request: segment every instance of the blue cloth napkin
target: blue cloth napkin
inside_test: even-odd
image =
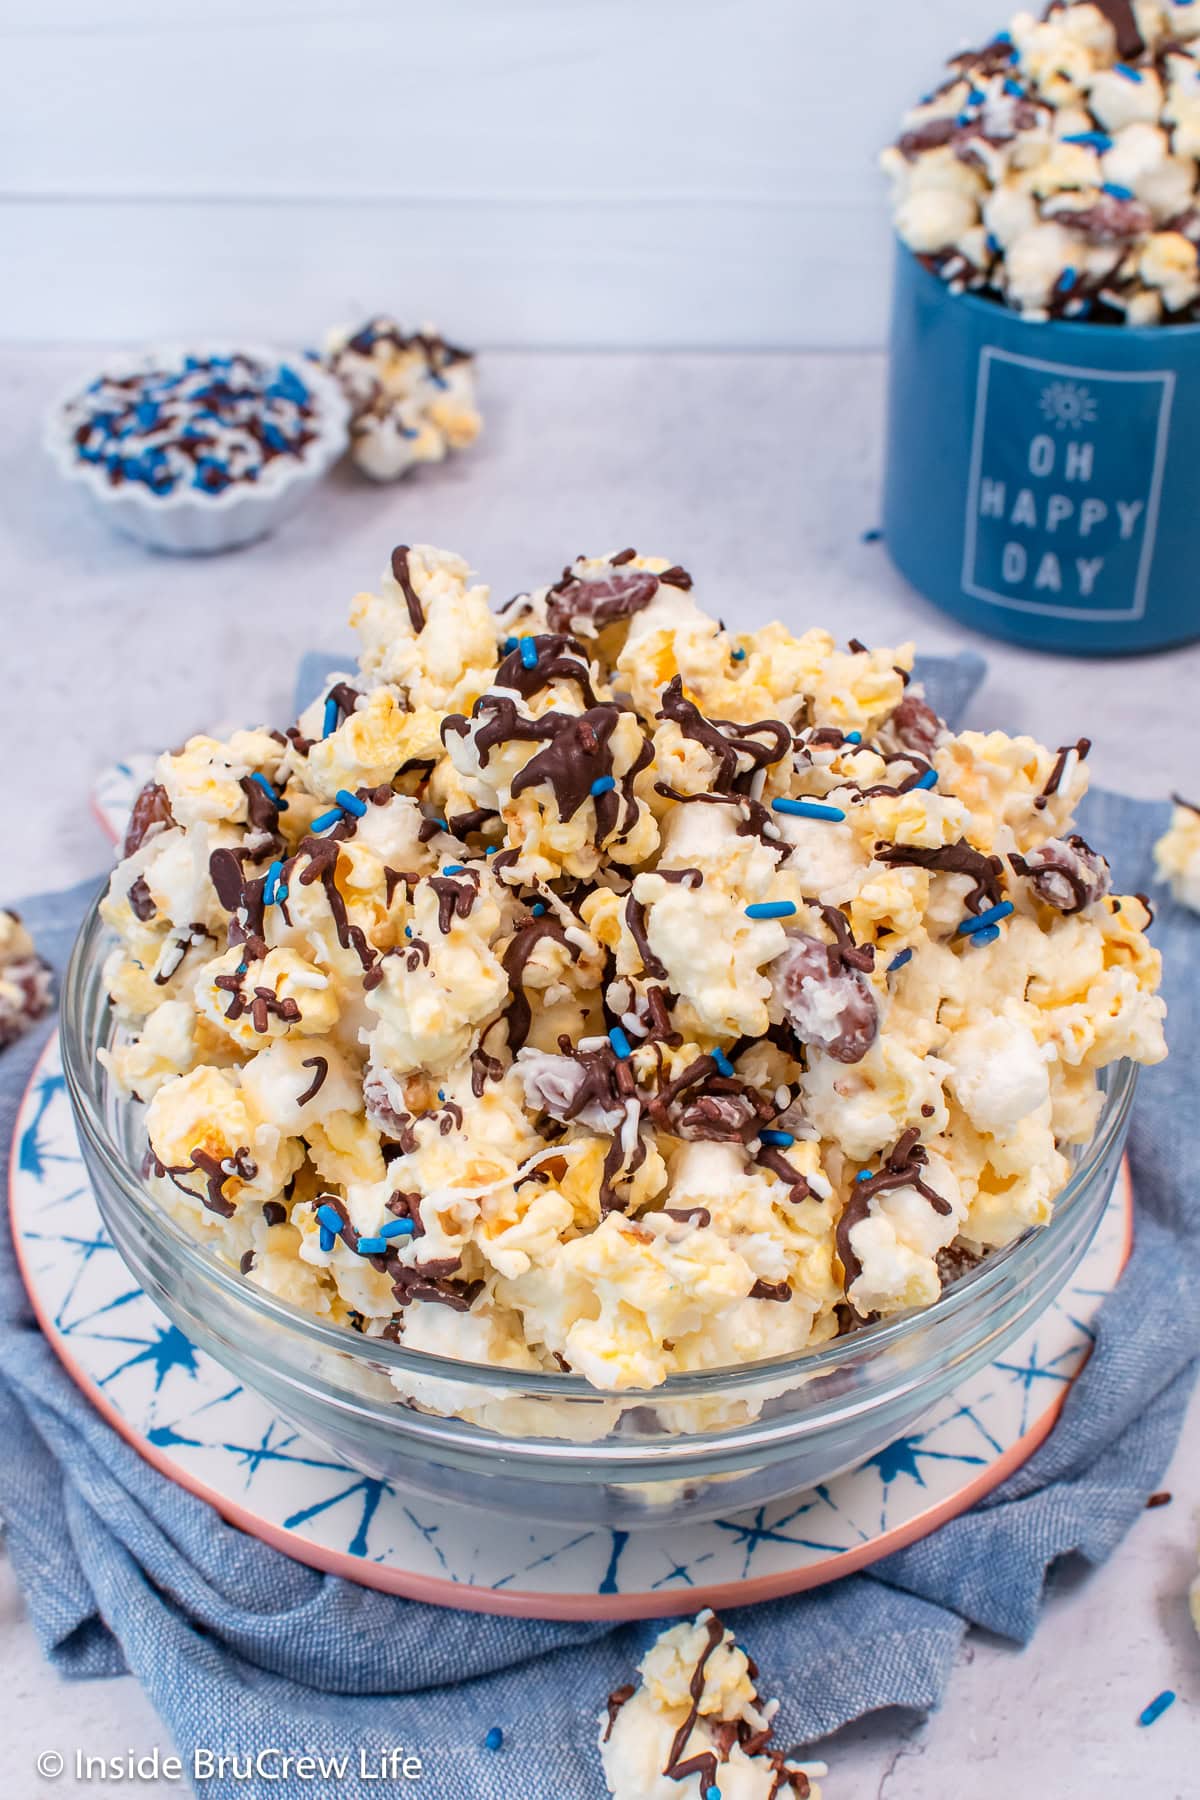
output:
[[[195,1750],[243,1758],[276,1748],[348,1757],[348,1775],[325,1783],[205,1778],[199,1791],[215,1800],[326,1792],[368,1800],[395,1788],[355,1773],[398,1745],[421,1756],[425,1773],[416,1789],[445,1800],[588,1800],[605,1792],[595,1745],[597,1711],[661,1627],[488,1619],[408,1602],[313,1572],[225,1524],[209,1506],[157,1475],[92,1410],[38,1332],[11,1256],[0,1259],[0,1508],[15,1569],[45,1653],[67,1679],[131,1672],[142,1682],[189,1767]],[[1200,1353],[1200,1194],[1177,1150],[1180,1116],[1190,1110],[1199,1036],[1196,921],[1162,897],[1154,937],[1164,952],[1172,1061],[1143,1078],[1130,1143],[1138,1210],[1135,1253],[1117,1291],[1100,1313],[1096,1347],[1049,1440],[1026,1466],[974,1510],[904,1552],[825,1589],[727,1616],[762,1666],[765,1692],[783,1695],[778,1743],[808,1743],[855,1717],[890,1704],[928,1710],[941,1700],[961,1637],[972,1623],[1024,1642],[1034,1630],[1048,1570],[1072,1551],[1097,1564],[1115,1549],[1172,1456]],[[1165,826],[1168,808],[1099,793],[1088,800],[1081,829],[1109,855],[1123,890],[1151,889],[1153,840]],[[67,893],[30,900],[21,908],[45,955],[61,970],[93,882]],[[45,1033],[40,1031],[0,1055],[0,1177],[7,1162],[15,1111]],[[931,700],[949,717],[959,716],[983,669],[973,658],[922,666]],[[317,657],[306,673],[308,698],[336,659]],[[490,1725],[505,1732],[499,1753],[482,1745]]]

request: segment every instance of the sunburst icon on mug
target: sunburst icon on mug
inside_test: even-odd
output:
[[[1043,416],[1059,430],[1077,430],[1096,421],[1097,414],[1097,401],[1087,386],[1070,380],[1054,380],[1043,389],[1040,398],[1040,408]]]

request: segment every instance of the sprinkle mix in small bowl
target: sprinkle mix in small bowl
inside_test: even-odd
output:
[[[193,350],[159,349],[113,360],[83,390],[75,390],[51,411],[46,443],[61,472],[82,485],[117,528],[160,550],[207,553],[247,543],[268,533],[293,511],[346,447],[348,406],[336,382],[310,363],[258,347],[205,346]]]

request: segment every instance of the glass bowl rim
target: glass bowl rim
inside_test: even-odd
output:
[[[386,1370],[422,1378],[532,1397],[655,1406],[721,1394],[729,1389],[797,1374],[814,1377],[874,1356],[972,1310],[976,1302],[992,1296],[1015,1271],[1018,1282],[1051,1234],[1063,1235],[1129,1115],[1139,1070],[1128,1058],[1111,1065],[1096,1129],[1055,1201],[1050,1223],[1027,1231],[946,1286],[934,1304],[862,1326],[817,1348],[734,1365],[677,1372],[653,1388],[602,1389],[579,1375],[457,1360],[359,1333],[348,1326],[326,1322],[262,1289],[208,1251],[154,1201],[111,1135],[93,1084],[102,1068],[95,1053],[100,1043],[86,1032],[85,1013],[89,981],[102,978],[102,954],[118,942],[99,915],[108,879],[90,902],[73,946],[61,992],[59,1033],[66,1086],[77,1127],[84,1132],[108,1173],[143,1225],[165,1238],[182,1273],[214,1286],[222,1296],[304,1341]],[[107,1017],[111,1006],[105,994],[98,1016]]]

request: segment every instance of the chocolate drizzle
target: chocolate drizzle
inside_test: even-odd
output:
[[[301,1067],[315,1071],[310,1084],[297,1098],[297,1106],[304,1106],[316,1096],[325,1082],[328,1072],[328,1060],[324,1056],[316,1055],[301,1062]]]
[[[700,744],[716,756],[719,768],[712,783],[716,793],[740,792],[747,788],[755,772],[781,760],[792,747],[792,733],[782,721],[768,718],[748,725],[726,720],[707,720],[694,703],[684,698],[681,677],[676,675],[662,693],[662,706],[656,717],[674,722],[685,737]],[[748,766],[739,770],[739,762],[747,759]]]
[[[479,875],[475,869],[464,869],[461,877],[430,876],[428,886],[438,897],[438,928],[442,936],[449,935],[455,918],[462,920],[469,918],[479,893]],[[428,951],[424,960],[428,961]]]
[[[693,1774],[699,1775],[699,1791],[703,1794],[716,1783],[719,1764],[715,1751],[706,1751],[681,1761],[689,1739],[698,1719],[700,1702],[703,1696],[706,1668],[709,1659],[725,1636],[724,1627],[715,1615],[710,1615],[706,1628],[707,1642],[689,1682],[690,1707],[687,1716],[675,1734],[663,1772],[669,1779],[681,1781]]]
[[[607,1720],[603,1741],[607,1742],[611,1736],[617,1717],[624,1706],[632,1697],[635,1691],[634,1684],[628,1683],[618,1687],[609,1694],[606,1704]]]
[[[1000,902],[1003,896],[1001,881],[1003,866],[1001,859],[976,850],[962,838],[954,844],[937,847],[881,843],[875,846],[875,858],[891,866],[915,866],[942,873],[965,875],[974,885],[965,898],[966,907],[974,914]]]
[[[625,901],[625,922],[641,956],[643,970],[647,976],[657,980],[666,980],[667,970],[650,947],[646,931],[645,907],[630,892]]]
[[[1131,62],[1144,53],[1146,46],[1139,29],[1132,0],[1093,0],[1093,3],[1113,27],[1118,57],[1125,62]]]
[[[498,666],[493,685],[517,691],[526,702],[544,689],[554,680],[575,682],[586,707],[594,707],[597,703],[590,679],[585,649],[577,639],[562,633],[533,636],[531,640],[536,654],[532,665],[527,665],[519,648],[509,653]]]
[[[578,946],[571,943],[561,922],[555,915],[548,913],[524,922],[513,935],[503,955],[502,965],[510,987],[510,998],[502,1015],[506,1026],[508,1047],[513,1056],[525,1044],[532,1021],[531,1007],[525,994],[522,979],[525,967],[541,940],[548,938],[566,947],[573,961],[577,961],[580,953]]]
[[[307,886],[319,880],[322,884],[340,945],[344,948],[353,948],[364,970],[371,970],[376,960],[376,954],[359,926],[350,923],[344,899],[336,884],[336,873],[339,851],[337,843],[329,838],[308,837],[303,839],[296,854],[285,866],[285,881],[290,880],[290,874],[301,857],[308,857],[308,865],[299,875],[300,884]]]
[[[1033,803],[1038,810],[1043,810],[1049,798],[1057,793],[1066,770],[1067,762],[1071,753],[1075,752],[1080,760],[1085,759],[1091,749],[1091,740],[1081,737],[1076,743],[1059,747],[1054,765],[1043,789]]]
[[[913,1187],[942,1217],[952,1214],[951,1204],[928,1185],[921,1173],[927,1161],[927,1152],[919,1140],[919,1129],[910,1126],[887,1155],[879,1172],[855,1183],[837,1226],[836,1237],[837,1250],[845,1272],[846,1293],[862,1273],[862,1266],[850,1243],[850,1235],[855,1226],[868,1216],[870,1201],[875,1195],[902,1187]]]
[[[410,546],[400,545],[393,549],[391,556],[391,570],[393,578],[401,588],[414,634],[421,634],[426,622],[421,603],[413,587],[409,564]]]

